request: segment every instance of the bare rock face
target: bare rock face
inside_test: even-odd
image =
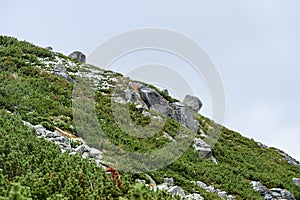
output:
[[[188,95],[186,95],[183,101],[184,104],[189,108],[197,112],[201,109],[202,105],[202,103],[199,98],[194,96]]]
[[[147,106],[148,108],[153,110],[161,114],[173,119],[178,122],[184,125],[188,128],[194,131],[198,130],[197,129],[197,125],[193,117],[193,115],[189,110],[184,104],[178,102],[172,103],[170,103],[154,90],[150,88],[140,88],[140,94],[141,98]]]
[[[75,59],[76,59],[81,62],[84,63],[85,63],[86,59],[86,57],[82,52],[78,51],[75,51],[68,56],[69,57]]]
[[[253,181],[251,182],[252,186],[255,191],[260,192],[264,199],[268,200],[279,199],[292,200],[296,200],[294,196],[288,191],[284,189],[278,188],[273,188],[269,190],[259,182]]]

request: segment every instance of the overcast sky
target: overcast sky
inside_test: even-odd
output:
[[[112,36],[128,30],[145,27],[158,27],[174,30],[186,35],[203,47],[215,64],[222,78],[226,96],[226,109],[225,126],[242,133],[243,135],[281,149],[300,160],[300,115],[300,95],[299,91],[300,77],[300,0],[253,0],[243,1],[239,0],[181,1],[168,0],[136,1],[55,1],[20,1],[10,1],[0,1],[0,34],[10,35],[43,46],[52,46],[57,51],[68,54],[75,50],[79,50],[88,55],[101,43]],[[140,58],[149,54],[145,53],[133,55],[115,65],[116,70],[126,74],[132,65],[142,61],[161,60],[168,63],[168,56],[150,53],[151,57],[144,60]],[[202,94],[198,93],[204,104],[202,113],[209,116],[212,108],[206,90]],[[170,63],[174,64],[177,58],[171,58]],[[190,83],[193,87],[197,88],[197,83]],[[135,62],[135,57],[139,62]]]

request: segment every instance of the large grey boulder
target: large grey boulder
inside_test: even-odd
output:
[[[186,95],[183,101],[184,104],[189,108],[197,112],[201,109],[202,105],[202,103],[199,98],[194,96],[188,95]]]
[[[197,124],[195,120],[194,119],[193,113],[189,110],[189,108],[182,103],[177,102],[173,103],[171,103],[168,101],[156,91],[154,89],[140,85],[135,85],[136,90],[135,88],[134,90],[129,88],[125,90],[125,101],[128,101],[144,107],[141,109],[147,108],[155,111],[169,118],[173,119],[178,122],[195,132],[196,132],[197,128]]]
[[[82,52],[78,51],[75,51],[68,56],[69,57],[75,59],[81,62],[85,63],[86,59],[86,57]]]
[[[293,178],[292,180],[296,186],[300,187],[300,178]]]
[[[144,101],[148,108],[153,110],[168,117],[173,118],[174,118],[175,114],[173,109],[172,108],[169,104],[167,100],[165,99],[159,94],[154,90],[149,88],[141,88],[140,91],[140,95],[143,101]]]
[[[173,107],[175,111],[175,114],[174,119],[187,127],[195,132],[196,132],[197,128],[197,125],[194,119],[193,114],[184,104],[177,102],[171,104]]]

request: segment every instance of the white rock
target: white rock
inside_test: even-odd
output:
[[[196,185],[204,189],[208,186],[204,183],[205,182],[200,181],[196,181]]]
[[[185,196],[184,190],[180,187],[178,186],[174,186],[170,188],[167,192],[173,195],[177,195],[183,197]]]
[[[158,185],[155,187],[159,190],[165,190],[165,191],[169,190],[169,186],[168,188],[167,184],[163,183],[163,184]]]
[[[194,193],[192,194],[186,195],[184,198],[184,200],[204,200],[204,199],[200,194]]]
[[[94,148],[90,148],[90,149],[89,153],[90,157],[95,158],[100,158],[102,153],[101,152],[100,150]]]

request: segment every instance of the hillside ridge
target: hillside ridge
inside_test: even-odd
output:
[[[60,198],[71,199],[100,198],[117,199],[135,199],[136,195],[141,199],[170,199],[174,198],[191,199],[300,199],[300,165],[298,161],[278,149],[263,145],[226,128],[199,114],[202,104],[198,98],[188,95],[184,101],[180,102],[168,95],[167,91],[162,91],[149,84],[133,80],[120,74],[84,63],[86,57],[80,52],[75,52],[71,57],[10,37],[0,35],[0,111],[2,118],[0,122],[1,143],[0,148],[0,196],[6,197],[17,191],[25,198],[40,199],[56,199]],[[114,183],[105,170],[112,162],[119,171],[122,188]],[[137,155],[145,155],[170,146],[169,150],[162,151],[158,154],[153,154],[157,159],[150,162],[147,157],[141,156],[138,162],[126,152],[132,152]],[[96,132],[91,122],[97,122],[105,133],[105,137],[109,139],[110,145]],[[51,165],[58,162],[62,166],[72,165],[72,161],[77,165],[73,168],[67,167],[63,169]],[[86,112],[95,110],[95,119]],[[190,143],[187,145],[180,147],[181,141]],[[18,162],[11,159],[23,155]],[[124,149],[119,153],[114,149]],[[91,87],[86,91],[86,84]],[[27,142],[26,137],[32,140]],[[13,142],[18,145],[13,147]],[[42,146],[38,150],[36,146]]]

